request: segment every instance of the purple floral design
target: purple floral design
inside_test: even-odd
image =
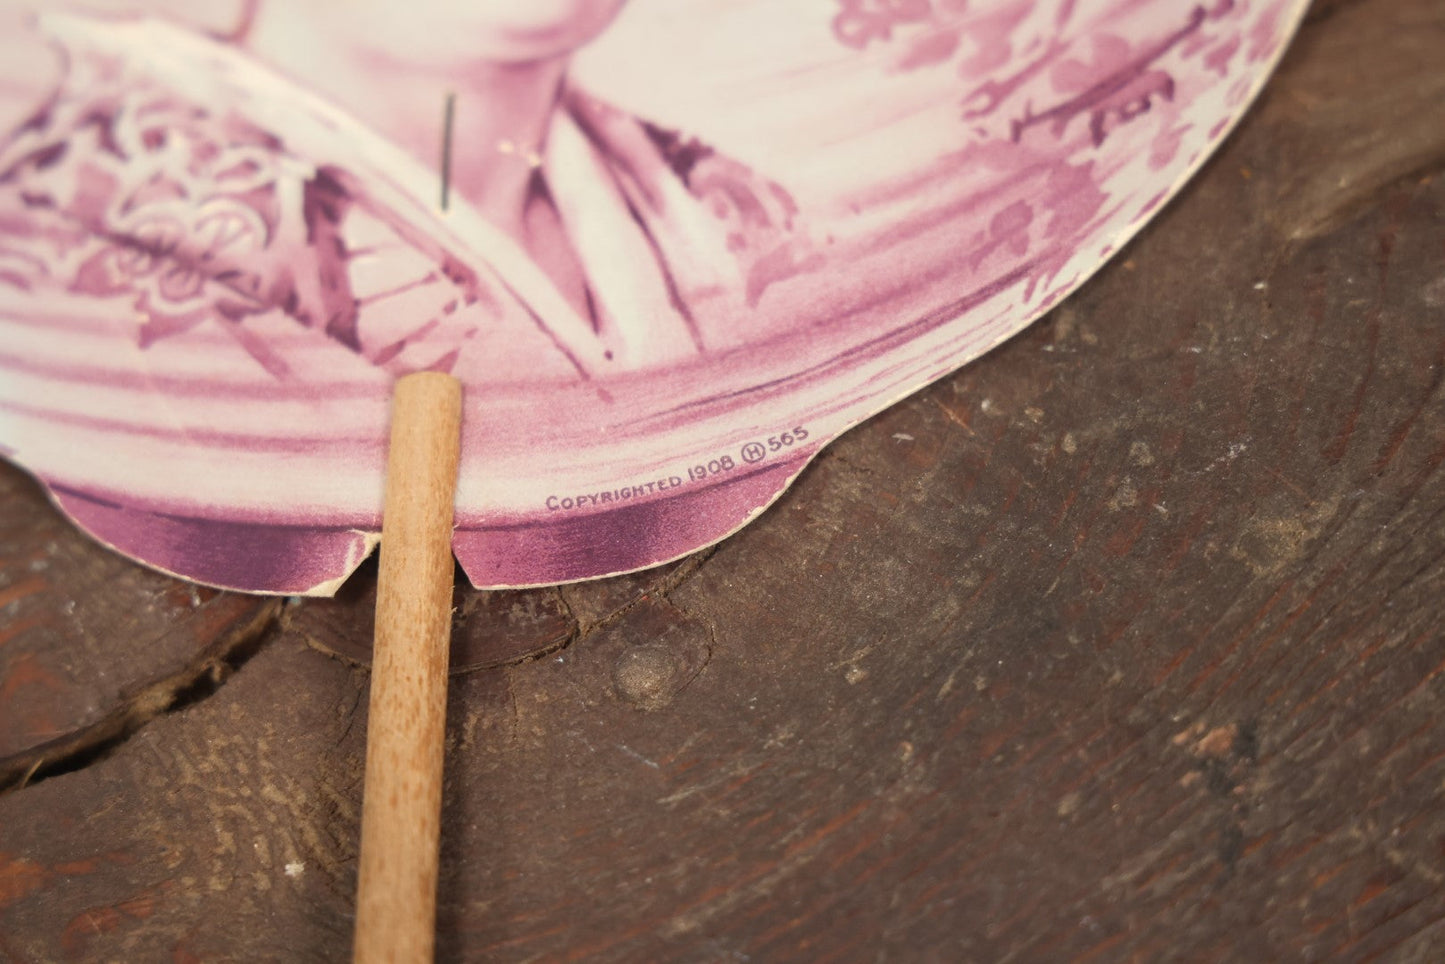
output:
[[[965,82],[1006,63],[1020,66],[967,89],[960,102],[960,118],[981,135],[1018,142],[1033,128],[1043,128],[1056,138],[1064,138],[1074,120],[1083,117],[1092,145],[1100,147],[1111,131],[1149,112],[1159,101],[1172,101],[1176,91],[1175,76],[1160,64],[1173,52],[1193,53],[1188,44],[1198,40],[1203,27],[1235,12],[1235,0],[1219,0],[1182,7],[1176,22],[1146,39],[1132,42],[1106,29],[1093,32],[1087,47],[1076,38],[1079,15],[1074,0],[1050,3],[1021,0],[993,4],[983,9],[968,0],[836,0],[840,8],[831,25],[836,39],[857,50],[878,46],[893,48],[892,69],[905,72],[952,62]],[[1207,65],[1219,72],[1237,49],[1237,41],[1206,52]]]

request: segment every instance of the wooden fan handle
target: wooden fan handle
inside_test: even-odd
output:
[[[448,659],[453,581],[452,528],[459,453],[461,385],[454,377],[436,373],[419,373],[400,378],[394,393],[380,559],[365,771],[359,875],[353,960],[357,962],[420,962],[433,960]]]

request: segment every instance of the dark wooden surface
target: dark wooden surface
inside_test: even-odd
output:
[[[440,930],[445,961],[1443,960],[1445,944],[1445,178],[1445,7],[1433,0],[1319,3],[1263,102],[1184,196],[1079,295],[1007,346],[833,444],[775,509],[719,549],[658,572],[568,589],[459,599],[464,657],[451,695]],[[26,479],[0,469],[0,913],[0,961],[341,961],[347,956],[365,719],[367,574],[338,602],[289,605],[196,591],[113,558],[65,527]]]

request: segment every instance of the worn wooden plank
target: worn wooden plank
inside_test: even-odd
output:
[[[226,672],[227,659],[257,637],[278,610],[274,601],[239,596],[181,583],[131,563],[82,537],[44,500],[34,482],[12,466],[0,465],[0,581],[0,787],[42,770],[48,761],[60,760],[120,736],[139,721],[165,708],[180,693],[205,679],[214,682]]]
[[[471,592],[463,575],[458,568],[453,604],[451,667],[454,673],[490,668],[542,655],[562,646],[576,636],[579,628],[557,592]],[[305,604],[289,607],[283,618],[285,626],[319,650],[361,665],[370,665],[376,594],[376,561],[374,557],[352,576],[333,599],[307,600]]]
[[[36,784],[0,799],[6,812],[0,824],[0,959],[20,961],[87,960],[327,960],[344,958],[350,934],[349,909],[354,893],[362,745],[359,732],[349,739],[365,681],[357,671],[290,638],[270,645],[210,699],[156,720],[101,763]]]
[[[457,568],[453,610],[451,670],[455,675],[534,659],[554,651],[612,621],[650,594],[664,592],[689,575],[709,554],[704,552],[684,561],[633,574],[571,587],[557,587],[541,591],[471,591],[461,570]],[[282,624],[321,651],[363,666],[370,664],[376,588],[376,560],[366,561],[332,599],[315,599],[286,610]]]
[[[1445,236],[1442,128],[1416,129],[1434,94],[1430,37],[1445,37],[1445,12],[1426,0],[1321,4],[1260,109],[1192,188],[1080,295],[999,352],[877,418],[829,449],[771,513],[711,554],[660,574],[516,597],[569,645],[453,680],[441,891],[443,960],[1435,960],[1445,935],[1445,611]],[[212,696],[155,719],[101,760],[0,797],[0,955],[17,960],[336,960],[346,957],[364,714],[365,672],[308,647],[322,624],[354,639],[363,603],[343,600],[318,620],[305,603]],[[1331,138],[1359,140],[1347,163],[1362,191],[1326,191]]]

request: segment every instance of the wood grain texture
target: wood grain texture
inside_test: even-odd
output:
[[[1415,122],[1430,113],[1445,11],[1430,0],[1321,4],[1261,105],[1193,186],[1080,295],[1001,350],[884,414],[833,445],[766,517],[717,549],[660,574],[540,591],[530,598],[567,644],[540,657],[454,677],[447,732],[438,959],[657,961],[1257,960],[1436,961],[1445,936],[1445,414],[1445,149]],[[308,645],[303,606],[289,608],[259,650],[208,697],[156,717],[99,760],[0,797],[0,960],[340,960],[346,956],[354,881],[367,674]],[[1334,138],[1360,142],[1347,163],[1355,192],[1326,190]],[[6,500],[11,514],[42,517],[51,511],[26,487]],[[97,590],[47,586],[54,607]]]
[[[353,960],[359,964],[421,964],[433,960],[451,613],[453,561],[451,543],[460,444],[462,389],[460,381],[444,373],[425,372],[404,376],[395,386],[392,407],[366,738],[367,742]]]
[[[84,538],[45,504],[37,484],[17,470],[0,462],[0,789],[40,775],[80,755],[97,753],[157,713],[219,683],[277,617],[279,601],[223,594],[177,581],[132,564]]]

